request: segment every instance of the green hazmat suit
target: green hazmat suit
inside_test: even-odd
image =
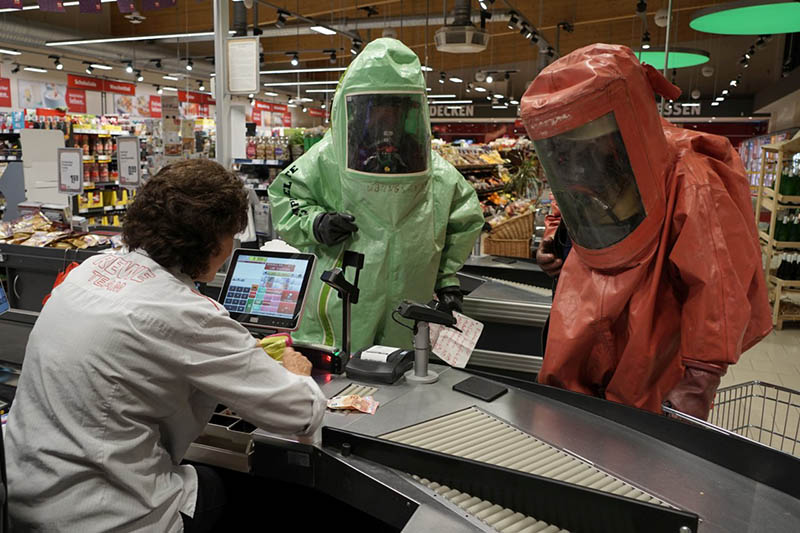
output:
[[[428,302],[436,289],[460,285],[456,275],[468,256],[485,221],[475,191],[459,172],[430,148],[430,122],[424,80],[417,55],[398,40],[383,37],[368,44],[353,61],[340,80],[332,105],[332,128],[310,150],[279,174],[269,189],[273,225],[281,239],[300,250],[316,254],[318,261],[298,331],[293,335],[297,341],[341,347],[342,301],[335,292],[318,278],[322,272],[341,265],[345,249],[365,254],[365,263],[359,279],[360,299],[352,308],[351,346],[354,351],[376,344],[411,348],[412,332],[392,321],[392,312],[403,299]],[[317,216],[328,211],[353,214],[359,229],[340,245],[328,246],[316,241],[312,227]],[[347,270],[347,280],[353,281],[352,269]]]

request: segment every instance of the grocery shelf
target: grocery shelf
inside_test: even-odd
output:
[[[94,182],[84,181],[84,190],[90,189],[105,188],[111,188],[119,186],[119,181],[101,182]]]
[[[763,241],[767,241],[773,249],[777,250],[784,249],[800,249],[800,242],[786,241],[778,241],[771,239],[769,235],[765,232],[763,230],[759,230],[759,236]]]
[[[125,211],[128,207],[123,205],[124,206],[106,206],[90,208],[79,209],[78,213],[82,215],[85,214],[91,215],[96,214],[105,214],[110,212]]]
[[[234,164],[245,165],[256,165],[265,166],[282,167],[287,165],[292,162],[288,160],[276,160],[254,159],[246,159],[236,158],[234,160]]]
[[[73,129],[71,133],[78,134],[92,134],[102,136],[116,136],[127,135],[127,132],[117,131],[110,132],[106,130],[84,129]]]
[[[22,159],[16,156],[0,156],[0,161],[22,161]]]
[[[499,165],[504,165],[507,163],[499,163],[497,164],[491,164],[469,165],[463,165],[455,166],[456,169],[460,171],[464,170],[467,171],[487,170],[492,170],[496,169]]]

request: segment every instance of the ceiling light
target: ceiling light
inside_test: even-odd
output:
[[[748,68],[749,66],[749,60],[745,57],[743,57],[740,61],[739,63],[741,64],[743,68]]]
[[[492,99],[492,97],[488,95],[486,97],[487,100],[491,101]]]
[[[279,74],[314,73],[317,72],[342,72],[346,70],[346,67],[327,67],[325,68],[312,68],[292,69],[272,70],[260,71],[260,74],[264,75]]]
[[[251,99],[255,98],[254,97],[254,95],[255,94],[252,93],[248,94],[248,98]]]
[[[487,0],[479,0],[479,3],[482,10],[488,10],[488,5]]]
[[[15,50],[7,49],[0,48],[0,54],[15,55],[13,56],[21,55],[21,52]]]
[[[203,82],[204,81],[200,80],[198,82],[198,90],[202,92],[203,91],[205,91],[205,87]]]
[[[431,104],[436,105],[462,104],[471,104],[475,103],[471,100],[465,99],[461,100],[450,100],[431,102]]]
[[[306,89],[305,92],[308,93],[333,93],[337,90],[335,89]]]
[[[421,66],[421,70],[427,72],[432,71],[434,70],[430,67],[423,65]]]
[[[133,68],[132,62],[126,62],[126,69],[125,67],[126,72],[130,74],[133,73],[134,69]]]
[[[465,106],[461,105],[449,105],[451,106],[446,106],[447,109],[461,109]]]
[[[734,2],[728,2],[698,11],[693,15],[690,21],[690,27],[695,30],[710,33],[728,35],[756,35],[794,33],[800,31],[800,2],[788,1],[741,0]]]
[[[505,98],[504,97],[504,95],[497,93],[499,94],[494,94],[494,98],[501,99]]]
[[[446,76],[445,72],[440,72],[439,82],[440,84],[444,84]]]
[[[334,49],[330,54],[329,61],[331,64],[335,64],[337,60],[337,57],[336,52]]]
[[[144,81],[144,78],[140,70],[137,70],[136,73],[137,81],[140,82]]]
[[[179,81],[179,78],[174,76],[168,75],[163,75],[162,78],[166,80],[173,81]]]
[[[510,78],[510,72],[506,71],[504,75],[504,78],[507,82]]]
[[[111,70],[114,68],[112,67],[107,65],[95,63],[93,63],[90,65],[94,68],[102,70]]]
[[[718,96],[720,97],[716,97],[715,99],[717,102],[721,102],[724,101],[725,98],[722,96]]]
[[[715,101],[713,102],[711,102],[711,106],[718,106],[719,104],[719,102]]]
[[[286,22],[286,17],[288,13],[284,11],[279,9],[277,12],[277,17],[278,17],[274,25],[278,28],[283,28]]]
[[[306,81],[304,82],[286,82],[264,83],[263,86],[266,87],[285,87],[290,86],[323,85],[335,85],[339,83],[338,81]]]
[[[85,71],[86,73],[91,75],[93,72],[93,70],[91,66],[87,66],[85,69]]]
[[[650,35],[648,31],[645,31],[642,37],[642,41],[641,48],[645,50],[650,49],[651,47],[650,41],[651,43]]]
[[[508,109],[508,106],[506,105],[494,105],[493,104],[492,109]]]
[[[49,72],[45,69],[34,67],[24,67],[23,70],[31,72],[42,73],[46,73]]]
[[[727,89],[725,89],[721,91],[721,94],[724,96],[728,94],[729,92],[729,90]]]
[[[555,54],[555,50],[550,46],[548,46],[547,49],[547,55],[552,58]]]
[[[434,95],[428,95],[429,100],[430,99],[443,98],[456,98],[456,94],[438,94]]]
[[[64,67],[60,60],[60,57],[56,56],[49,56],[49,58],[54,60],[54,65],[57,71],[58,70],[63,70]]]
[[[494,79],[492,75],[491,74],[487,74],[485,81],[488,83],[493,83]]]
[[[516,25],[519,20],[515,12],[511,11],[510,13],[509,11],[509,16],[510,16],[508,24],[508,28],[512,30],[516,29]]]
[[[264,95],[272,97],[274,97],[278,96],[278,93],[273,92],[269,91],[265,91],[264,94]]]
[[[488,90],[485,88],[480,86],[476,86],[475,89],[476,92],[485,92]]]
[[[188,59],[186,63],[185,68],[188,71],[192,71],[193,69],[193,61],[190,59]]]
[[[670,47],[667,68],[672,69],[688,67],[704,64],[710,60],[710,54],[704,50],[687,48],[678,48]],[[658,66],[663,67],[665,59],[665,52],[663,47],[652,47],[651,49],[640,52],[640,62]]]
[[[297,105],[293,103],[289,103],[288,105],[287,103],[288,107],[294,108],[298,107]]]
[[[292,55],[291,64],[293,66],[298,66],[299,64],[299,59],[297,53],[295,53]]]
[[[203,37],[214,37],[215,32],[212,31],[208,32],[180,33],[168,34],[146,35],[122,37],[116,37],[92,39],[53,41],[46,42],[44,46],[64,46],[87,45],[123,42],[162,40],[179,39],[184,38],[189,39]]]
[[[324,35],[334,35],[337,33],[336,31],[331,29],[324,26],[315,25],[317,26],[312,26],[311,25],[310,30],[317,32]]]
[[[164,87],[163,89],[168,91],[177,92],[178,90],[177,88],[173,87]]]
[[[295,101],[300,102],[313,102],[313,100],[312,98],[302,97],[300,98],[296,98]]]
[[[731,80],[729,85],[733,87],[736,87],[738,85],[738,81],[736,80]]]
[[[302,112],[305,113],[307,113],[308,110],[307,107],[303,106],[302,108]]]
[[[427,88],[426,86],[426,92],[429,92],[433,90],[431,88]]]
[[[515,99],[513,99],[508,102],[512,105],[518,105],[519,103],[520,102]]]
[[[351,51],[350,49],[352,55],[357,55],[359,52],[363,43],[362,39],[356,38],[352,40],[351,49]]]
[[[322,103],[321,106],[322,109],[326,109],[327,108],[327,104],[326,103]]]
[[[159,95],[163,94],[163,91],[161,87],[157,85],[156,86],[156,90]]]
[[[456,77],[450,77],[449,80],[450,81],[454,83],[461,83],[464,81],[460,78]]]

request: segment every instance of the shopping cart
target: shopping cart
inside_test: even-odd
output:
[[[800,457],[800,392],[777,385],[758,381],[753,381],[723,388],[717,391],[714,404],[707,422],[665,406],[665,412],[685,421],[725,433],[733,433],[783,452]]]

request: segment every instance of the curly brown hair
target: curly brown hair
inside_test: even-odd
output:
[[[133,203],[128,209],[123,226],[123,238],[130,250],[142,249],[155,261],[165,268],[179,267],[180,271],[195,279],[208,269],[210,258],[219,252],[222,238],[241,232],[247,224],[248,198],[242,181],[216,162],[205,159],[194,159],[171,164],[163,168],[145,184],[137,194]]]

